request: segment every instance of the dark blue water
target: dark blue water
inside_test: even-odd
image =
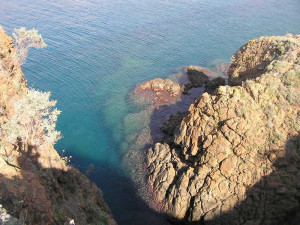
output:
[[[232,54],[245,42],[263,35],[283,35],[287,33],[300,33],[300,0],[213,0],[209,1],[199,0],[71,0],[0,0],[0,23],[10,35],[14,29],[23,26],[28,28],[37,27],[49,47],[41,50],[31,50],[27,61],[23,68],[29,85],[43,91],[51,91],[53,99],[58,99],[58,108],[63,111],[58,123],[58,129],[62,131],[64,138],[57,143],[56,147],[59,151],[66,150],[67,154],[73,155],[73,163],[84,172],[92,162],[96,168],[91,177],[102,189],[106,199],[120,225],[139,224],[146,224],[144,217],[149,224],[159,224],[157,217],[136,194],[135,190],[121,164],[126,145],[121,152],[120,145],[128,131],[122,119],[132,110],[128,104],[128,92],[140,82],[158,77],[164,78],[178,70],[181,66],[192,65],[211,66],[220,61],[229,61]]]

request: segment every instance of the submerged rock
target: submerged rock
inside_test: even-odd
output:
[[[300,207],[300,191],[299,187],[300,163],[299,149],[300,133],[300,120],[299,116],[300,106],[300,76],[299,56],[300,46],[299,36],[286,36],[284,37],[264,37],[250,42],[235,54],[230,70],[231,84],[237,84],[244,80],[241,86],[221,86],[212,94],[204,93],[189,109],[188,115],[183,118],[177,128],[171,122],[166,122],[165,131],[169,134],[173,134],[173,141],[169,144],[157,143],[147,151],[146,161],[148,174],[148,181],[157,202],[162,205],[162,210],[169,216],[178,221],[184,222],[212,224],[296,224]],[[254,61],[248,57],[249,51],[259,55]],[[278,45],[282,51],[270,47],[269,40]],[[263,65],[264,69],[260,70],[258,65]],[[245,80],[249,78],[256,80]]]
[[[179,84],[175,83],[172,81],[168,79],[155,78],[155,79],[148,81],[142,82],[144,83],[139,84],[133,92],[133,96],[134,100],[141,103],[145,103],[152,104],[156,106],[160,106],[162,105],[175,103],[177,101],[181,94],[182,90]]]

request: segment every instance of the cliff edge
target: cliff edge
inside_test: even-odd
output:
[[[0,120],[1,132],[0,136],[1,140],[0,151],[0,203],[10,215],[18,219],[24,224],[74,224],[109,224],[116,224],[113,218],[110,210],[104,201],[99,188],[94,184],[89,181],[87,177],[82,174],[76,169],[68,165],[58,154],[53,145],[45,143],[45,130],[31,130],[29,135],[29,128],[22,123],[16,122],[16,103],[25,98],[30,91],[27,87],[26,81],[18,61],[16,51],[12,40],[0,26]],[[22,139],[18,135],[21,132],[28,134],[28,139]],[[29,118],[32,112],[23,110],[24,118]],[[9,216],[1,216],[0,220],[0,224],[5,224],[5,218]],[[33,132],[39,132],[34,134],[40,141],[32,141]],[[16,133],[16,125],[18,128],[18,133]],[[16,139],[12,138],[15,133]]]
[[[149,185],[157,202],[168,216],[181,223],[196,224],[293,224],[299,223],[300,196],[300,91],[300,36],[287,35],[279,37],[264,37],[250,41],[234,54],[228,74],[230,85],[217,88],[212,94],[205,93],[190,106],[188,113],[177,126],[170,126],[166,128],[168,133],[173,135],[171,143],[158,143],[147,151],[146,160]]]

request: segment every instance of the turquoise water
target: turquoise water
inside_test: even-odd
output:
[[[61,152],[64,148],[68,154],[73,156],[73,163],[84,172],[92,162],[96,168],[90,177],[103,191],[106,199],[120,225],[139,224],[165,224],[164,220],[150,209],[137,195],[134,187],[124,170],[122,163],[123,150],[119,149],[127,131],[122,118],[132,111],[129,105],[128,93],[140,82],[158,77],[166,78],[170,74],[177,72],[182,65],[194,65],[209,66],[218,61],[229,61],[232,54],[246,41],[264,35],[283,35],[287,33],[300,33],[300,0],[213,0],[209,1],[199,0],[117,0],[113,1],[109,0],[0,0],[1,25],[11,34],[14,28],[24,26],[28,28],[34,27],[40,30],[48,47],[41,50],[31,50],[27,62],[23,67],[29,86],[45,91],[51,91],[53,99],[58,99],[58,108],[63,111],[58,121],[58,129],[62,131],[64,138],[57,143],[56,148]]]

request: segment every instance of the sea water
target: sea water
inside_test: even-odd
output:
[[[51,91],[53,99],[59,100],[57,106],[62,112],[58,122],[58,130],[62,131],[64,138],[56,144],[56,149],[62,154],[73,156],[72,164],[85,173],[91,163],[96,167],[89,178],[99,186],[119,225],[142,224],[167,224],[160,214],[149,208],[138,194],[134,185],[127,173],[128,164],[124,164],[122,159],[126,152],[126,145],[123,140],[135,127],[134,118],[128,127],[125,118],[134,111],[130,103],[129,93],[138,83],[158,77],[164,78],[179,71],[182,66],[191,65],[198,65],[210,68],[221,62],[230,62],[230,58],[238,48],[249,40],[260,36],[294,34],[300,33],[300,4],[299,0],[175,0],[38,0],[0,0],[0,23],[10,35],[15,29],[24,26],[28,28],[34,27],[39,30],[48,46],[41,50],[31,49],[26,63],[22,67],[29,86],[42,91]],[[136,124],[136,132],[140,128]]]

